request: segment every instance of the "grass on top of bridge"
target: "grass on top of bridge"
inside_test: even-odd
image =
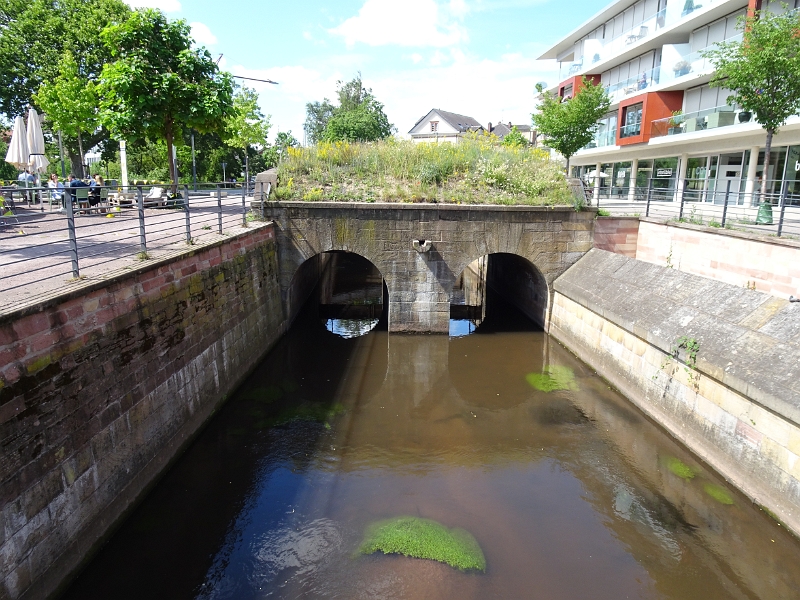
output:
[[[572,205],[576,202],[564,178],[562,166],[550,160],[546,151],[529,148],[507,148],[499,144],[495,135],[469,135],[457,143],[417,143],[392,139],[373,143],[324,143],[306,148],[289,148],[287,159],[278,168],[278,184],[274,196],[279,200],[383,202],[432,202],[464,204],[546,205]]]

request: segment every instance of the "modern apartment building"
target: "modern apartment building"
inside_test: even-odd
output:
[[[800,116],[792,117],[774,138],[768,173],[763,173],[765,132],[751,115],[725,103],[730,91],[708,86],[714,68],[701,54],[722,40],[740,40],[743,32],[737,28],[737,19],[749,10],[784,11],[782,3],[757,0],[616,0],[552,46],[539,59],[555,59],[560,63],[561,83],[550,91],[567,98],[579,90],[583,76],[606,87],[612,102],[610,112],[602,119],[594,141],[571,158],[572,176],[587,178],[587,173],[600,196],[639,199],[652,177],[654,187],[673,191],[676,198],[685,187],[693,200],[721,202],[720,189],[738,191],[738,203],[749,203],[761,179],[766,178],[772,192],[778,193],[786,180],[789,195],[800,201]],[[788,0],[789,10],[800,8],[800,0]]]

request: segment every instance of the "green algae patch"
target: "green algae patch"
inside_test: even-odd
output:
[[[697,473],[689,466],[684,463],[679,459],[671,456],[667,461],[666,465],[670,472],[687,481],[693,479]]]
[[[725,505],[733,505],[734,501],[733,499],[726,489],[718,485],[709,483],[704,485],[704,491],[715,500]]]
[[[472,535],[465,530],[457,528],[449,529],[436,521],[415,517],[399,517],[374,523],[368,527],[364,540],[358,552],[362,554],[371,554],[379,551],[388,554],[399,554],[410,557],[433,560],[444,563],[461,570],[472,570],[485,571],[486,563],[484,555],[478,543]]]
[[[259,429],[282,426],[294,422],[300,421],[321,423],[330,425],[330,422],[337,416],[346,412],[345,407],[338,403],[331,404],[321,403],[304,402],[286,407],[278,413],[254,423],[255,427]]]
[[[541,373],[530,373],[526,376],[526,380],[531,386],[540,391],[547,392],[565,390],[571,390],[576,391],[578,387],[574,377],[574,372],[570,367],[550,365]]]

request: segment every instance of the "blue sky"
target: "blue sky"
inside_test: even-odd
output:
[[[216,57],[222,52],[221,66],[234,74],[278,81],[278,86],[246,82],[259,91],[262,110],[271,115],[272,133],[290,130],[302,142],[306,102],[334,98],[337,80],[349,80],[360,70],[366,87],[371,87],[400,135],[405,135],[417,120],[434,107],[471,116],[483,124],[502,122],[529,123],[534,104],[535,82],[542,81],[555,85],[558,75],[556,62],[535,60],[549,46],[605,6],[609,0],[349,0],[241,1],[229,4],[213,0],[128,0],[129,5],[161,8],[170,18],[183,18],[192,25],[194,38]]]

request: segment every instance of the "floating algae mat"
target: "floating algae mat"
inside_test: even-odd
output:
[[[484,555],[477,541],[469,532],[457,528],[449,529],[435,521],[416,517],[399,517],[374,523],[368,527],[364,541],[358,551],[362,554],[371,554],[379,551],[388,554],[399,554],[411,557],[439,561],[461,570],[473,570],[485,571],[486,564]]]
[[[529,373],[526,377],[527,382],[533,387],[538,390],[546,392],[565,390],[577,390],[578,388],[574,378],[574,372],[570,367],[551,365],[546,368],[542,373]]]

